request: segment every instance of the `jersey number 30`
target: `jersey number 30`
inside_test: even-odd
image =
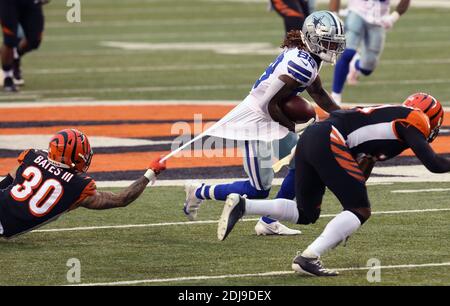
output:
[[[16,201],[23,202],[29,199],[29,209],[32,214],[37,217],[41,217],[49,213],[54,206],[56,205],[63,194],[63,188],[60,182],[55,179],[48,179],[42,182],[42,174],[40,170],[33,166],[29,166],[23,171],[22,175],[25,180],[22,184],[18,184],[13,187],[10,192],[11,195]]]

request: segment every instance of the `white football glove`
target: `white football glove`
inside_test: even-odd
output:
[[[391,29],[394,25],[399,19],[400,18],[400,14],[396,11],[395,11],[390,14],[391,15],[386,15],[382,17],[380,22],[383,28],[387,30]]]
[[[295,133],[299,134],[303,133],[304,130],[309,126],[315,123],[316,122],[316,118],[311,118],[310,120],[305,123],[297,124],[295,124],[295,128],[294,129]]]

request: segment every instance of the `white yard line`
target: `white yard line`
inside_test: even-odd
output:
[[[22,102],[0,103],[0,109],[21,108],[35,108],[58,107],[90,106],[134,106],[151,105],[155,106],[178,105],[196,105],[205,106],[212,105],[231,106],[239,104],[242,100],[178,100],[174,99],[170,100],[94,100],[78,99],[75,97],[71,98],[65,97],[60,98],[54,98],[43,101],[26,101]],[[367,106],[378,104],[376,103],[364,103],[359,101],[356,105]],[[343,106],[355,106],[355,103],[344,103]],[[450,111],[450,107],[444,107],[444,111]],[[450,101],[440,101],[445,104],[450,102]],[[392,104],[396,102],[388,102]],[[382,103],[389,103],[385,101]]]
[[[172,71],[215,70],[240,69],[251,69],[262,68],[261,64],[214,64],[210,65],[207,64],[203,65],[184,65],[140,66],[118,67],[79,68],[64,68],[32,69],[26,72],[30,75],[55,75],[91,73],[99,74],[108,73],[118,73],[122,74],[125,72],[133,73],[138,72]],[[446,64],[450,64],[450,58],[444,58],[440,59],[434,59],[412,60],[405,59],[391,60],[384,60],[379,64],[384,65],[406,65],[429,64],[441,65]],[[0,99],[8,99],[8,97],[0,97]]]
[[[120,188],[127,187],[135,181],[130,180],[121,180],[119,181],[96,181],[97,187],[102,188]],[[153,187],[183,187],[186,181],[184,178],[179,180],[157,180]],[[208,185],[222,184],[236,181],[243,180],[243,178],[224,178],[222,179],[206,179],[201,181]],[[390,185],[394,182],[374,182],[370,181],[366,184],[370,186],[375,185]],[[272,183],[273,186],[280,186],[284,178],[275,178]]]
[[[415,193],[432,192],[445,192],[450,191],[450,188],[436,188],[432,189],[412,189],[396,190],[392,190],[391,193]]]
[[[63,228],[47,229],[35,230],[30,233],[41,233],[58,232],[81,231],[99,230],[110,229],[122,229],[137,228],[160,227],[170,226],[189,225],[215,224],[219,221],[215,220],[205,220],[201,221],[196,221],[174,222],[153,223],[145,224],[131,224],[121,225],[99,226],[78,227],[70,228]],[[438,208],[436,209],[409,210],[384,211],[372,212],[373,215],[402,214],[409,213],[422,213],[437,212],[450,211],[450,208]],[[324,214],[319,217],[324,218],[331,218],[336,216],[336,214]],[[247,218],[240,221],[247,222],[253,222],[258,220],[258,218]]]
[[[201,64],[199,65],[161,65],[139,66],[117,67],[80,68],[76,68],[32,69],[26,72],[27,74],[34,75],[64,74],[96,73],[113,73],[136,72],[144,72],[167,71],[182,71],[205,70],[216,70],[239,69],[263,68],[262,64]],[[411,61],[411,64],[416,64],[421,63],[420,61]],[[443,64],[443,61],[438,61],[438,64]],[[449,63],[450,59],[448,59]]]
[[[212,275],[178,277],[174,278],[160,278],[136,280],[96,283],[86,283],[74,285],[75,286],[112,286],[145,284],[158,283],[184,282],[189,281],[211,280],[218,279],[243,278],[262,277],[289,275],[295,275],[295,272],[291,271],[273,271],[269,272],[254,273],[238,274]],[[348,271],[363,271],[371,269],[411,269],[433,267],[445,267],[450,266],[450,262],[445,262],[441,263],[410,264],[393,265],[362,267],[338,268],[333,268],[333,269],[341,272]]]
[[[27,92],[27,94],[34,95],[63,94],[108,93],[131,93],[154,92],[192,91],[204,91],[225,90],[248,89],[252,86],[248,85],[250,84],[240,85],[211,84],[213,85],[197,85],[175,86],[155,86],[133,87],[109,87],[87,88],[54,89],[40,90],[31,90]],[[450,84],[450,79],[411,79],[409,80],[387,80],[369,81],[361,82],[359,86],[369,87],[383,85],[416,85],[439,84]],[[330,86],[331,84],[325,81],[324,86]]]
[[[54,107],[63,107],[86,106],[133,106],[158,105],[162,106],[169,105],[199,105],[203,106],[214,105],[236,105],[242,101],[234,100],[165,100],[117,100],[81,101],[67,100],[67,98],[61,98],[58,100],[43,102],[24,102],[0,103],[0,109],[5,108],[31,108]]]

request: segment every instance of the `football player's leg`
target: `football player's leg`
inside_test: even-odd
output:
[[[385,38],[385,30],[380,26],[372,25],[368,25],[367,30],[367,34],[364,41],[361,54],[361,58],[355,62],[355,68],[362,74],[366,76],[370,75],[375,69],[377,66],[382,52],[384,48]]]
[[[13,72],[14,50],[18,42],[17,37],[18,15],[16,4],[14,1],[0,1],[0,18],[2,26],[3,40],[3,44],[1,52],[2,67],[4,78],[3,82],[4,90],[12,92],[17,91],[13,81]]]
[[[272,6],[275,10],[283,19],[284,24],[286,33],[292,30],[300,30],[302,29],[305,18],[308,14],[309,9],[306,3],[302,0],[298,1],[299,0],[271,0]]]
[[[267,198],[270,192],[271,187],[274,174],[271,168],[272,151],[270,143],[255,141],[245,141],[242,149],[244,157],[243,158],[243,163],[244,169],[250,179],[243,181],[237,181],[232,183],[226,184],[209,185],[203,184],[197,188],[195,194],[198,199],[209,199],[225,201],[228,195],[232,193],[236,193],[241,195],[245,195],[249,198],[260,199]]]
[[[364,175],[351,155],[343,140],[336,136],[325,141],[328,145],[328,150],[322,150],[321,156],[320,160],[315,161],[314,166],[327,187],[331,190],[342,204],[344,211],[339,214],[329,222],[320,236],[303,252],[302,256],[308,258],[318,258],[327,251],[333,248],[346,239],[360,227],[370,216],[370,204],[368,198]]]
[[[349,69],[350,63],[355,55],[360,44],[364,37],[364,21],[361,17],[354,13],[350,12],[345,22],[346,40],[346,48],[343,53],[340,57],[336,64],[334,72],[333,86],[332,91],[332,95],[336,102],[340,102],[341,98],[341,94],[344,88],[347,77],[349,73]]]
[[[14,58],[13,67],[14,83],[17,85],[21,86],[25,84],[25,82],[23,78],[22,79],[21,64],[21,59],[18,51],[18,47],[14,48]],[[25,33],[24,35],[23,27],[19,24],[17,33],[17,37],[19,42],[23,39],[25,38]]]
[[[293,158],[290,163],[288,167],[289,171],[287,175],[284,179],[278,193],[277,192],[276,198],[290,199],[294,199],[295,195],[295,158]],[[290,132],[286,137],[279,141],[273,143],[273,148],[274,146],[275,151],[279,150],[278,158],[281,159],[290,154],[293,148],[297,145],[298,139],[298,135]]]
[[[268,197],[270,190],[274,174],[271,168],[272,151],[270,143],[254,141],[245,141],[242,148],[244,168],[250,180],[238,181],[232,183],[212,185],[203,184],[195,182],[187,182],[185,186],[186,196],[186,200],[184,206],[184,212],[192,221],[195,217],[202,200],[214,200],[225,201],[228,195],[235,193],[241,195],[245,195],[249,198],[256,199],[263,199]]]
[[[293,223],[298,223],[307,224],[315,222],[318,217],[316,206],[317,200],[320,204],[325,188],[312,167],[306,167],[303,161],[303,157],[299,157],[297,149],[296,156],[296,165],[302,167],[302,174],[304,178],[309,178],[309,181],[303,180],[304,188],[296,188],[299,190],[304,190],[304,194],[311,193],[317,195],[309,198],[315,198],[309,203],[314,203],[311,209],[306,209],[292,200],[279,198],[272,200],[262,200],[246,199],[236,194],[229,195],[219,222],[218,234],[219,240],[224,240],[231,231],[236,223],[242,216],[247,215],[269,216],[278,220],[287,221]],[[303,145],[301,140],[297,146]],[[320,213],[320,209],[317,211]]]
[[[43,13],[42,4],[38,2],[32,1],[28,1],[26,5],[22,6],[21,10],[20,20],[19,20],[24,32],[25,36],[20,42],[18,49],[18,53],[20,57],[27,53],[34,50],[38,49],[41,43],[44,30],[44,17]]]

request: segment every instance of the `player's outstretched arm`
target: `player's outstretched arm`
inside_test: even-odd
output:
[[[319,76],[317,76],[313,83],[306,89],[308,93],[315,102],[325,111],[329,113],[333,111],[341,109],[339,105],[335,102],[323,87]]]
[[[121,207],[126,207],[138,198],[142,194],[149,182],[154,180],[158,174],[166,168],[165,162],[161,163],[161,158],[153,161],[145,174],[119,193],[97,191],[93,196],[89,196],[80,203],[80,206],[90,209],[100,210]]]
[[[441,173],[450,172],[450,160],[435,153],[423,134],[415,127],[411,125],[407,125],[400,123],[396,123],[396,130],[399,136],[405,141],[415,154],[418,158],[428,170],[434,173]]]
[[[381,24],[384,28],[388,30],[392,28],[397,21],[399,20],[400,16],[404,14],[408,9],[410,4],[410,0],[401,0],[394,11],[391,14],[383,16],[381,19]]]

